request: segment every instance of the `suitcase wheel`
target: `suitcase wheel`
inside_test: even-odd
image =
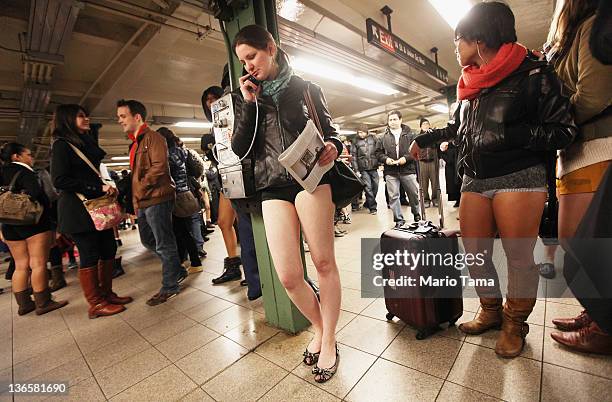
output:
[[[417,333],[415,337],[417,340],[421,340],[425,339],[436,332],[440,328],[425,328],[427,329],[422,329],[417,331]]]
[[[386,319],[390,321],[395,317],[394,314],[390,313],[387,313],[386,315]]]

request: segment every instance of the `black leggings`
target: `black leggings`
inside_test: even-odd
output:
[[[181,218],[173,216],[173,230],[175,235],[178,254],[181,262],[185,260],[185,254],[188,253],[190,261],[193,266],[197,266],[201,265],[201,261],[199,255],[197,246],[195,240],[191,234],[190,230],[191,222],[191,217]]]
[[[62,252],[58,246],[55,246],[50,249],[49,254],[49,262],[52,268],[53,267],[62,266]]]
[[[77,233],[71,235],[78,249],[80,258],[80,268],[87,268],[97,266],[99,260],[113,260],[115,257],[117,247],[113,230],[109,228],[109,230]]]

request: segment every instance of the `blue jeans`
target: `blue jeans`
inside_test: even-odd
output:
[[[392,210],[395,222],[403,222],[404,218],[401,209],[401,205],[399,195],[400,184],[407,191],[411,209],[413,215],[419,215],[418,200],[418,187],[416,174],[403,174],[398,176],[392,175],[385,175],[387,190],[389,197],[390,206]]]
[[[146,248],[156,253],[162,261],[162,287],[159,293],[174,293],[179,291],[178,277],[183,269],[181,265],[177,250],[176,239],[173,231],[172,214],[174,205],[174,201],[167,201],[162,203],[144,208],[138,210],[138,225],[141,241]]]
[[[261,293],[261,287],[256,254],[254,239],[250,214],[242,213],[238,213],[238,225],[241,253],[241,261],[243,266],[245,277],[248,287],[248,296],[255,297]]]
[[[377,210],[377,206],[376,197],[378,190],[379,178],[377,170],[370,170],[368,171],[361,171],[361,178],[365,185],[365,190],[366,202],[365,204],[371,212],[372,211]]]
[[[199,252],[203,249],[204,241],[202,234],[201,228],[202,222],[202,212],[198,212],[190,217],[191,220],[189,230],[196,243]]]

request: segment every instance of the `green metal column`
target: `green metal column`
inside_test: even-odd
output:
[[[252,223],[265,312],[268,323],[292,333],[296,333],[311,325],[290,300],[276,273],[267,242],[261,209],[259,211],[251,214]],[[225,19],[226,41],[229,58],[229,69],[233,89],[238,87],[238,79],[242,74],[242,66],[231,47],[231,42],[240,29],[245,26],[253,24],[261,25],[269,31],[278,43],[278,34],[276,22],[275,0],[260,0],[238,1],[234,0],[229,2],[222,19]],[[305,274],[304,251],[301,255]]]

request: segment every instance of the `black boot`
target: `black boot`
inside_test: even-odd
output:
[[[224,271],[222,275],[212,280],[212,284],[221,284],[230,281],[237,280],[241,280],[242,276],[240,269],[241,262],[240,257],[236,256],[231,258],[227,256],[224,260]]]
[[[113,266],[112,277],[114,279],[126,273],[122,267],[122,258],[121,256],[114,258]]]
[[[51,282],[50,289],[52,293],[58,290],[67,286],[64,275],[63,268],[60,264],[59,266],[55,266],[51,268]]]

